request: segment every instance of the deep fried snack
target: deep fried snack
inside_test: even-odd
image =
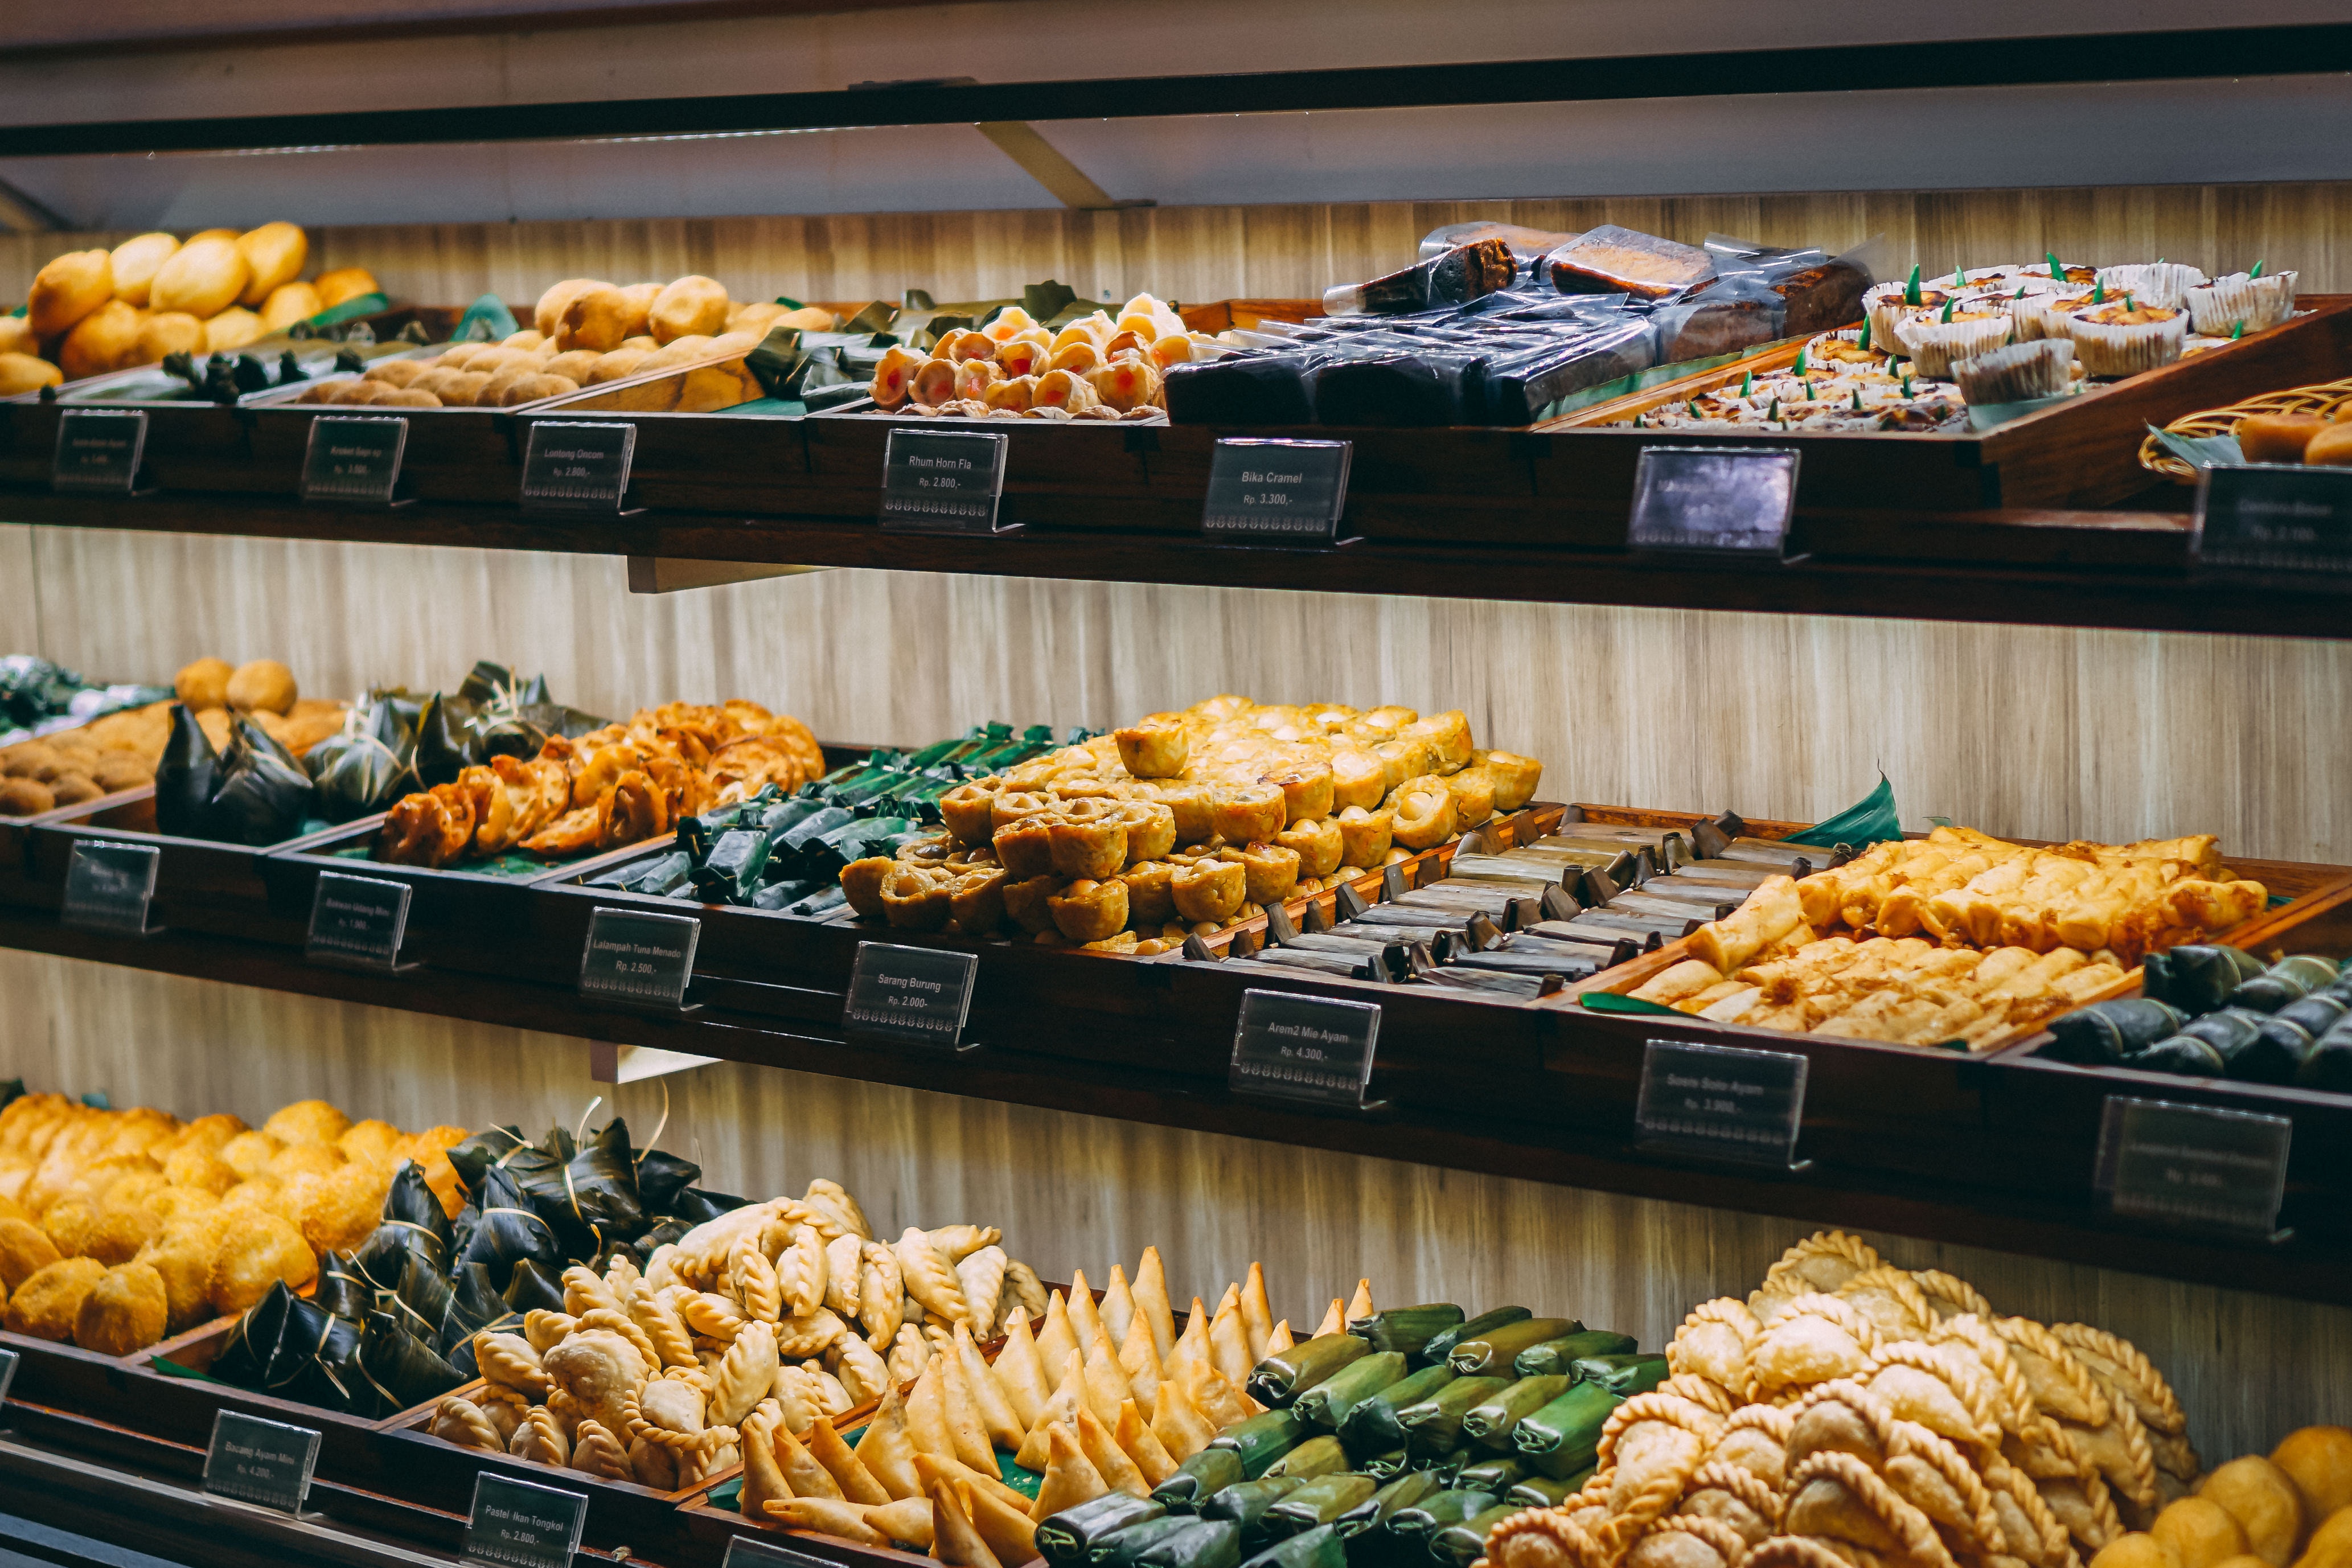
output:
[[[52,1263],[32,1274],[10,1296],[4,1323],[9,1331],[57,1342],[71,1341],[84,1300],[108,1274],[107,1267],[92,1258],[72,1258]]]
[[[1391,801],[1392,839],[1409,849],[1419,850],[1433,847],[1454,836],[1456,819],[1454,797],[1444,778],[1428,773],[1401,784]]]
[[[209,1291],[215,1309],[224,1315],[242,1311],[255,1304],[280,1279],[296,1289],[317,1276],[317,1258],[294,1226],[275,1215],[254,1212],[226,1232],[213,1265]]]
[[[110,1269],[82,1300],[76,1318],[74,1340],[82,1348],[115,1356],[126,1355],[160,1341],[169,1320],[169,1302],[164,1284],[158,1271],[147,1264],[132,1262]]]
[[[1171,892],[1177,913],[1187,922],[1222,924],[1239,910],[1248,891],[1245,868],[1236,861],[1208,859],[1176,868],[1171,880]]]

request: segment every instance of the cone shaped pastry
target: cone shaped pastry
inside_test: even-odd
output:
[[[882,1397],[879,1408],[854,1449],[858,1460],[895,1500],[918,1497],[921,1490],[914,1466],[915,1449],[906,1426],[904,1402],[897,1387],[890,1388]]]
[[[958,1325],[953,1333],[957,1363],[991,1447],[1011,1452],[1018,1449],[1025,1436],[1025,1427],[1019,1422],[1009,1399],[966,1327]]]
[[[1182,1381],[1194,1364],[1210,1365],[1210,1316],[1198,1297],[1193,1297],[1184,1332],[1176,1342],[1172,1352],[1163,1358],[1162,1375],[1164,1380]]]
[[[1243,1324],[1246,1332],[1251,1368],[1265,1357],[1274,1321],[1265,1286],[1264,1272],[1260,1263],[1253,1261],[1240,1292],[1239,1304]],[[1243,1381],[1247,1376],[1246,1370],[1235,1381]]]
[[[840,1485],[799,1440],[779,1426],[773,1438],[776,1461],[793,1495],[797,1498],[841,1500],[844,1494]]]
[[[1155,1247],[1145,1248],[1130,1289],[1137,1311],[1150,1321],[1159,1358],[1164,1363],[1172,1352],[1175,1342],[1173,1318],[1160,1256]]]
[[[1132,1396],[1132,1386],[1113,1346],[1098,1325],[1087,1348],[1085,1359],[1086,1405],[1108,1428],[1115,1425],[1119,1404]]]
[[[1107,1493],[1111,1488],[1087,1458],[1072,1427],[1057,1424],[1047,1428],[1048,1458],[1038,1496],[1030,1510],[1033,1521],[1043,1521],[1057,1512]]]
[[[1345,1311],[1345,1318],[1350,1321],[1373,1315],[1376,1310],[1370,1291],[1369,1279],[1361,1279]]]
[[[1212,1366],[1197,1363],[1188,1369],[1183,1388],[1194,1405],[1220,1430],[1256,1414],[1255,1405]]]
[[[1035,1343],[1042,1363],[1050,1377],[1056,1374],[1069,1354],[1079,1350],[1079,1342],[1068,1316],[1066,1298],[1064,1293],[1056,1292],[1050,1297],[1043,1326],[1035,1334]]]
[[[1001,1563],[1017,1568],[1034,1560],[1037,1555],[1034,1538],[1034,1525],[1025,1511],[1026,1499],[1022,1508],[1015,1508],[993,1493],[968,1484],[961,1488],[961,1498],[974,1527]]]
[[[1050,1457],[1047,1442],[1051,1428],[1056,1425],[1071,1425],[1073,1431],[1076,1415],[1087,1400],[1083,1357],[1074,1351],[1066,1358],[1063,1380],[1046,1402],[1016,1455],[1016,1463],[1028,1469],[1042,1472]]]
[[[945,1390],[938,1360],[925,1366],[906,1399],[906,1426],[915,1451],[942,1458],[959,1458],[947,1408]]]
[[[790,1499],[763,1504],[768,1518],[789,1527],[816,1531],[868,1545],[887,1547],[890,1541],[865,1521],[862,1507],[834,1499]]]
[[[1148,1413],[1152,1410],[1162,1373],[1156,1345],[1148,1319],[1139,1312],[1133,1318],[1119,1352],[1119,1362],[1128,1377],[1139,1410]]]
[[[1013,1506],[1025,1510],[1031,1500],[1002,1481],[999,1477],[982,1472],[958,1462],[935,1460],[928,1456],[919,1456],[916,1466],[919,1480],[927,1491],[942,1479],[960,1483],[997,1497]]]
[[[1101,1329],[1100,1314],[1084,1270],[1074,1270],[1066,1308],[1069,1323],[1080,1348],[1084,1348],[1094,1331]]]
[[[970,1518],[958,1488],[944,1479],[930,1491],[934,1512],[934,1539],[929,1552],[936,1560],[957,1568],[1003,1568]]]
[[[1137,1497],[1148,1497],[1151,1487],[1133,1460],[1118,1447],[1112,1436],[1112,1427],[1097,1420],[1091,1410],[1080,1410],[1077,1426],[1081,1446],[1087,1457],[1112,1489],[1126,1491]]]
[[[1122,1268],[1114,1264],[1110,1269],[1109,1281],[1097,1311],[1113,1345],[1124,1346],[1136,1309],[1133,1296]]]
[[[1045,1363],[1030,1330],[1026,1313],[1016,1310],[1006,1329],[1005,1341],[991,1368],[1024,1433],[1034,1426],[1052,1389],[1045,1374]]]
[[[927,1496],[894,1500],[887,1505],[866,1507],[863,1517],[867,1525],[898,1542],[928,1551],[934,1538],[933,1508]]]
[[[1239,1306],[1240,1297],[1238,1289],[1231,1287],[1220,1303],[1210,1326],[1211,1363],[1221,1374],[1238,1386],[1245,1380],[1258,1359],[1251,1354],[1246,1326]]]
[[[1277,1322],[1268,1338],[1265,1348],[1265,1355],[1275,1355],[1294,1348],[1297,1342],[1291,1331],[1288,1319]]]
[[[838,1434],[830,1419],[821,1417],[809,1426],[805,1443],[806,1451],[828,1472],[847,1501],[869,1505],[883,1505],[892,1500],[888,1493]]]
[[[1162,1383],[1152,1419],[1152,1430],[1169,1454],[1180,1463],[1204,1449],[1216,1434],[1217,1427],[1196,1405],[1182,1384],[1172,1380]]]
[[[1113,1439],[1134,1463],[1149,1487],[1156,1487],[1177,1469],[1178,1464],[1142,1417],[1133,1401],[1123,1403],[1118,1420],[1112,1433]]]
[[[951,1353],[936,1358],[932,1364],[937,1371],[950,1436],[954,1447],[954,1457],[969,1466],[993,1469],[995,1462],[989,1434],[960,1358]]]
[[[765,1405],[746,1420],[739,1429],[743,1465],[740,1506],[745,1518],[764,1522],[763,1504],[769,1500],[785,1501],[793,1496],[778,1464],[774,1441],[781,1417]]]
[[[1331,1300],[1328,1310],[1310,1339],[1345,1332],[1345,1315],[1342,1302],[1337,1298]]]

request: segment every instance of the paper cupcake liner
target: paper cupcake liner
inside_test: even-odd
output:
[[[2248,333],[2282,324],[2293,314],[2297,272],[2287,271],[2255,279],[2242,273],[2214,279],[2210,284],[2190,289],[2186,299],[2195,329],[2200,334],[2228,338],[2242,321]]]
[[[2005,315],[1969,321],[1942,321],[1930,313],[1926,313],[1900,324],[1901,340],[1912,355],[1914,374],[1949,380],[1954,363],[1960,360],[1971,358],[2008,342],[2015,330],[2015,321]]]
[[[2096,323],[2075,318],[2070,323],[2074,352],[2088,375],[2102,377],[2126,376],[2168,364],[2181,357],[2189,320],[2184,313],[2163,321],[2127,325]]]
[[[2146,264],[2132,264],[2101,268],[2097,279],[2110,300],[2126,292],[2139,304],[2172,309],[2183,308],[2189,289],[2206,284],[2206,277],[2200,269],[2185,264],[2161,262]]]
[[[2070,341],[2048,339],[2011,343],[1954,364],[1955,379],[1969,404],[2008,404],[2063,394],[2070,384],[2074,353]]]

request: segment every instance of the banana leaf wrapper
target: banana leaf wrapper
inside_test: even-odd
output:
[[[647,1215],[669,1215],[679,1194],[701,1177],[702,1170],[698,1164],[659,1150],[646,1150],[636,1154],[636,1180],[639,1201]]]
[[[1332,1522],[1350,1508],[1368,1502],[1380,1488],[1368,1475],[1343,1472],[1318,1476],[1275,1502],[1265,1516],[1265,1527],[1273,1539],[1287,1538]]]
[[[447,1316],[453,1293],[452,1285],[439,1269],[425,1262],[422,1257],[412,1252],[406,1259],[401,1279],[385,1302],[385,1310],[403,1325],[404,1329],[430,1344],[437,1341],[440,1326]]]
[[[1375,1351],[1400,1351],[1410,1356],[1420,1353],[1432,1339],[1465,1321],[1465,1315],[1459,1306],[1447,1302],[1387,1310],[1347,1323],[1347,1331],[1367,1340]]]
[[[1537,1475],[1525,1476],[1509,1489],[1506,1500],[1524,1507],[1557,1507],[1582,1489],[1594,1472],[1589,1468],[1562,1479],[1556,1479]]]
[[[1247,1480],[1222,1489],[1199,1509],[1200,1519],[1230,1523],[1238,1530],[1241,1545],[1253,1551],[1271,1538],[1264,1519],[1273,1505],[1307,1482],[1298,1478],[1280,1477]]]
[[[184,704],[174,704],[171,713],[171,731],[154,773],[154,806],[158,831],[182,837],[207,837],[210,805],[219,778],[219,757],[192,712]]]
[[[1310,1436],[1308,1426],[1290,1411],[1270,1411],[1229,1426],[1212,1439],[1210,1447],[1230,1448],[1241,1457],[1245,1477],[1251,1479],[1261,1478],[1273,1464]]]
[[[1454,1346],[1447,1362],[1462,1376],[1507,1376],[1512,1373],[1516,1357],[1523,1351],[1539,1343],[1583,1331],[1583,1324],[1574,1320],[1552,1318],[1529,1318],[1494,1330],[1478,1338],[1463,1340]]]
[[[462,769],[484,762],[480,735],[472,721],[472,705],[437,692],[425,700],[419,717],[410,760],[424,788],[455,782]]]
[[[1180,1521],[1181,1527],[1147,1547],[1131,1560],[1135,1568],[1238,1568],[1242,1556],[1241,1530],[1233,1523],[1202,1518]]]
[[[559,1275],[568,1259],[551,1225],[530,1207],[507,1170],[494,1167],[486,1173],[476,1199],[478,1217],[457,1256],[457,1268],[477,1263],[485,1266],[490,1294],[495,1298],[509,1282],[514,1264],[527,1258],[539,1264],[544,1272]]]
[[[540,1152],[520,1153],[504,1167],[526,1199],[528,1206],[551,1227],[564,1257],[589,1258],[602,1252],[614,1240],[635,1237],[646,1227],[646,1217],[637,1188],[636,1166],[625,1121],[616,1118],[558,1160]]]
[[[1382,1484],[1371,1497],[1341,1513],[1331,1522],[1343,1539],[1349,1539],[1382,1527],[1396,1510],[1410,1505],[1441,1489],[1439,1481],[1431,1472],[1415,1470],[1400,1475]]]
[[[1499,1497],[1507,1497],[1511,1489],[1531,1473],[1521,1456],[1490,1456],[1466,1464],[1451,1479],[1457,1486],[1491,1492]]]
[[[375,1310],[377,1288],[372,1278],[358,1265],[350,1252],[331,1252],[320,1258],[318,1283],[311,1300],[317,1306],[337,1317],[356,1324],[362,1322],[369,1311]]]
[[[1495,1525],[1522,1510],[1518,1505],[1506,1501],[1494,1505],[1461,1521],[1440,1528],[1428,1538],[1428,1552],[1439,1568],[1468,1568],[1484,1555],[1486,1537]]]
[[[1568,1374],[1520,1378],[1465,1413],[1461,1422],[1464,1437],[1486,1447],[1500,1448],[1509,1446],[1511,1433],[1518,1422],[1564,1394],[1576,1379]]]
[[[1538,1473],[1558,1479],[1592,1467],[1601,1429],[1608,1415],[1624,1401],[1600,1384],[1579,1382],[1545,1407],[1522,1419],[1513,1430],[1513,1443]]]
[[[1528,1347],[1519,1352],[1513,1362],[1513,1370],[1522,1376],[1549,1375],[1569,1373],[1574,1362],[1584,1357],[1627,1354],[1638,1350],[1634,1337],[1607,1331],[1586,1331]]]
[[[476,1133],[450,1147],[446,1152],[468,1194],[478,1186],[486,1171],[499,1161],[530,1145],[515,1126],[493,1127]]]
[[[563,1310],[564,1294],[557,1280],[541,1270],[539,1265],[528,1258],[515,1263],[507,1289],[500,1294],[509,1311],[520,1314],[534,1310],[560,1312]]]
[[[1345,1541],[1336,1527],[1327,1522],[1279,1542],[1249,1559],[1244,1568],[1343,1568],[1348,1562]]]
[[[1218,1492],[1244,1479],[1241,1455],[1231,1449],[1205,1447],[1184,1460],[1174,1473],[1151,1490],[1150,1499],[1172,1513],[1192,1513]]]
[[[723,832],[702,861],[689,873],[695,889],[705,901],[738,905],[745,904],[760,886],[771,856],[770,840],[761,829],[736,827]]]
[[[1260,1403],[1276,1409],[1290,1405],[1297,1396],[1370,1352],[1370,1346],[1362,1337],[1342,1332],[1316,1337],[1263,1360],[1246,1378],[1247,1392]]]
[[[292,1305],[298,1299],[281,1279],[274,1283],[265,1296],[238,1319],[211,1365],[210,1373],[217,1381],[257,1391],[266,1389],[281,1354],[280,1344],[286,1340]]]
[[[1089,1548],[1129,1526],[1165,1516],[1162,1505],[1115,1490],[1061,1511],[1040,1522],[1034,1533],[1039,1552],[1055,1568],[1072,1568],[1083,1562]]]
[[[1408,1450],[1417,1457],[1433,1457],[1454,1453],[1463,1441],[1462,1422],[1467,1412],[1504,1391],[1509,1384],[1508,1379],[1488,1376],[1459,1376],[1431,1397],[1398,1409],[1396,1420],[1405,1432]]]
[[[316,785],[289,753],[249,719],[240,717],[233,723],[229,744],[220,762],[218,780],[206,816],[207,837],[257,847],[275,844],[298,836],[317,805]]]
[[[1431,1366],[1411,1374],[1358,1403],[1340,1425],[1339,1434],[1350,1451],[1359,1454],[1381,1454],[1407,1444],[1408,1434],[1398,1417],[1402,1410],[1435,1396],[1458,1379],[1448,1366]]]
[[[1387,1528],[1403,1542],[1426,1543],[1438,1531],[1467,1521],[1490,1509],[1499,1501],[1494,1494],[1459,1487],[1438,1492],[1392,1513]]]
[[[379,699],[348,711],[341,731],[315,743],[300,761],[318,790],[319,814],[330,822],[343,823],[384,809],[403,795],[423,788],[412,763],[414,736],[392,702]]]
[[[1130,1568],[1139,1554],[1192,1521],[1190,1518],[1161,1517],[1131,1523],[1091,1544],[1081,1559],[1092,1568]]]
[[[1369,1353],[1301,1394],[1290,1406],[1295,1413],[1317,1426],[1336,1430],[1357,1405],[1407,1376],[1407,1363],[1402,1352]]]
[[[1529,1320],[1533,1316],[1528,1309],[1515,1305],[1507,1305],[1479,1314],[1437,1334],[1426,1342],[1420,1353],[1423,1363],[1433,1364],[1447,1361],[1454,1348],[1462,1342],[1478,1338],[1513,1323]]]
[[[1359,1460],[1358,1468],[1385,1485],[1412,1473],[1421,1473],[1414,1470],[1407,1449],[1401,1446],[1384,1453],[1366,1457]]]
[[[385,1312],[371,1313],[363,1325],[357,1363],[366,1381],[392,1410],[404,1410],[436,1399],[465,1383],[467,1379],[427,1344],[404,1331],[399,1320]]]
[[[1324,1435],[1303,1440],[1266,1469],[1267,1478],[1285,1477],[1304,1480],[1320,1478],[1348,1468],[1348,1455],[1337,1436]]]
[[[671,1203],[669,1216],[684,1223],[690,1228],[747,1205],[750,1201],[746,1198],[688,1186],[680,1192]]]
[[[474,1359],[473,1337],[478,1331],[520,1322],[520,1316],[509,1309],[501,1295],[491,1284],[487,1266],[479,1263],[461,1264],[436,1341],[441,1355],[468,1379],[479,1373]]]
[[[1592,1356],[1581,1358],[1571,1363],[1571,1372],[1580,1381],[1595,1384],[1625,1399],[1657,1388],[1670,1376],[1665,1356],[1660,1353]]]

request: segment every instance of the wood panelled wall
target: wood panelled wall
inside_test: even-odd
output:
[[[655,598],[630,596],[617,560],[0,527],[0,649],[36,649],[106,678],[160,679],[196,656],[284,658],[311,692],[451,683],[478,657],[546,672],[558,696],[594,710],[740,694],[799,713],[829,739],[922,742],[985,719],[1100,725],[1230,689],[1265,698],[1465,708],[1482,740],[1544,757],[1549,795],[1818,819],[1889,774],[1909,823],[1935,814],[2013,835],[2120,838],[2210,829],[2244,854],[2352,862],[2352,644],[836,572]],[[1177,1289],[1208,1295],[1261,1258],[1281,1310],[1306,1319],[1365,1274],[1383,1300],[1520,1300],[1662,1341],[1696,1300],[1748,1288],[1801,1226],[1780,1221],[722,1064],[675,1076],[667,1146],[706,1163],[714,1186],[761,1195],[831,1173],[856,1189],[879,1224],[992,1222],[1049,1278],[1163,1248]],[[316,236],[320,265],[365,264],[407,299],[528,300],[559,277],[715,275],[740,296],[992,298],[1051,276],[1094,296],[1288,297],[1402,264],[1427,228],[1476,216],[1576,229],[1609,220],[1696,241],[1713,228],[1773,242],[1847,246],[1883,232],[1886,271],[2041,255],[2297,268],[2307,289],[2352,289],[2352,184],[1010,214],[331,230]],[[0,1077],[257,1121],[286,1099],[317,1093],[403,1123],[574,1121],[593,1094],[581,1042],[0,952]],[[1877,1238],[1897,1260],[1968,1275],[2005,1310],[2103,1323],[2137,1341],[2175,1379],[2209,1458],[2267,1446],[2296,1423],[2352,1418],[2352,1312],[1894,1238]],[[39,262],[79,239],[0,237],[0,300],[18,297]],[[618,1091],[633,1128],[651,1131],[663,1086]]]
[[[1410,263],[1420,237],[1440,225],[1483,217],[1575,232],[1610,222],[1695,243],[1715,230],[1773,244],[1846,248],[1883,235],[1876,259],[1883,275],[1898,276],[1916,260],[1928,272],[2036,258],[2053,249],[2069,261],[2185,260],[2213,272],[2266,260],[2271,270],[2298,269],[2305,292],[2352,289],[2352,183],[2193,185],[1640,198],[979,212],[329,228],[313,235],[316,267],[367,266],[398,299],[460,304],[488,290],[523,303],[562,277],[591,276],[625,282],[698,272],[722,279],[740,299],[784,294],[804,300],[891,299],[918,287],[942,301],[1016,295],[1024,284],[1054,277],[1094,299],[1148,291],[1183,301],[1303,297]],[[38,266],[62,250],[118,242],[127,235],[0,235],[0,301],[19,301]]]

